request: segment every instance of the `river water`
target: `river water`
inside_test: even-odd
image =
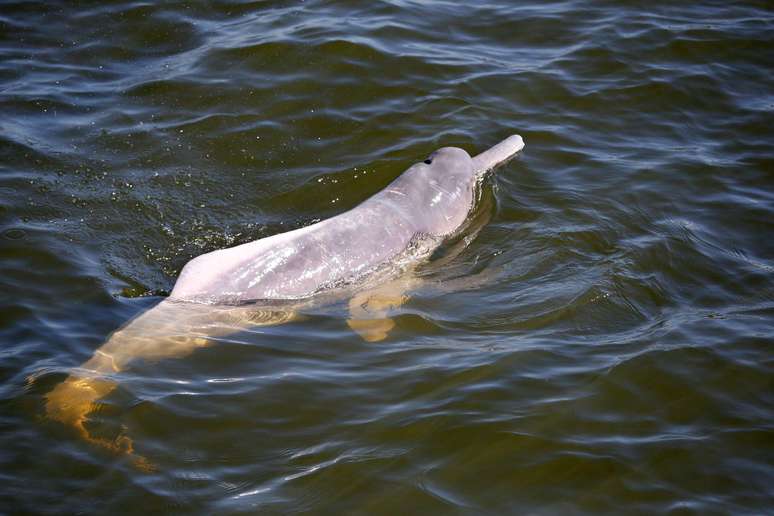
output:
[[[245,1],[210,2],[2,2],[0,15],[0,513],[205,514],[765,514],[774,508],[774,73],[774,11],[770,2],[559,1],[528,5],[505,1]],[[124,323],[167,296],[182,266],[195,255],[304,226],[356,206],[433,150],[450,144],[477,153],[515,132],[524,136],[526,150],[484,184],[482,210],[489,219],[464,252],[427,264],[426,282],[395,315],[396,328],[381,342],[366,343],[348,328],[343,309],[314,310],[299,321],[230,334],[184,358],[139,362],[119,374],[119,387],[92,412],[86,425],[101,436],[128,435],[153,468],[138,468],[131,458],[88,443],[70,428],[46,417],[45,397]]]

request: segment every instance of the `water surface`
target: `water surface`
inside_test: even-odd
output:
[[[773,11],[768,1],[718,2],[678,6],[665,2],[558,1],[525,6],[502,0],[474,2],[351,1],[229,2],[2,2],[0,10],[0,513],[411,514],[764,514],[774,507],[774,234]],[[64,426],[44,418],[44,396],[96,350],[113,330],[163,299],[186,261],[199,254],[310,224],[353,207],[440,146],[455,145],[475,153],[516,132],[528,143],[522,156],[497,172],[484,186],[482,210],[491,218],[461,255],[427,266],[428,285],[396,313],[397,327],[383,343],[365,343],[348,329],[343,310],[321,310],[296,323],[235,333],[183,359],[135,364],[91,418],[90,427],[108,437],[126,431],[157,470],[140,472],[127,457],[90,446]]]

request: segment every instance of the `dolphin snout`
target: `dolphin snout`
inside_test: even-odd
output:
[[[479,154],[473,158],[474,168],[477,174],[482,174],[509,160],[525,147],[523,139],[520,135],[514,134],[487,150]]]

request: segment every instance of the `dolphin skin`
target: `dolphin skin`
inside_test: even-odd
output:
[[[92,436],[86,427],[88,414],[117,386],[110,376],[125,369],[134,359],[153,360],[184,356],[212,343],[212,339],[255,325],[279,324],[294,319],[302,308],[349,298],[349,326],[367,341],[383,340],[395,323],[387,317],[389,310],[406,302],[406,293],[418,285],[410,271],[449,238],[463,230],[476,201],[476,188],[487,172],[510,159],[525,146],[521,136],[513,135],[473,158],[461,148],[443,147],[409,168],[385,188],[351,210],[309,226],[196,257],[185,265],[169,297],[114,332],[92,357],[46,396],[46,416],[74,427],[84,439],[104,447],[131,455],[137,466],[149,469],[150,463],[133,453],[132,441],[124,434],[112,439]]]
[[[471,158],[465,150],[447,146],[433,153],[424,161],[413,165],[383,190],[349,211],[309,226],[234,247],[205,254],[190,261],[183,269],[170,296],[172,300],[212,303],[229,303],[262,300],[307,298],[327,289],[353,283],[391,260],[407,249],[413,241],[423,237],[442,239],[452,234],[463,225],[474,204],[474,188],[485,172],[507,159],[523,148],[521,136],[512,136],[481,155]]]

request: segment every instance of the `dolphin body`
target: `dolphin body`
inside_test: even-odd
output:
[[[409,271],[448,239],[462,230],[474,206],[477,186],[488,171],[510,159],[525,146],[521,136],[513,135],[473,158],[461,148],[443,147],[409,168],[384,189],[351,210],[309,226],[199,256],[186,263],[168,299],[123,325],[73,374],[47,394],[46,410],[48,417],[73,426],[87,441],[132,455],[132,441],[123,435],[113,439],[92,436],[85,425],[98,400],[114,390],[117,383],[109,378],[137,359],[152,360],[183,356],[212,343],[212,339],[255,325],[279,324],[294,319],[300,309],[335,299],[349,298],[349,326],[368,341],[383,340],[395,323],[386,316],[389,310],[401,305],[416,282]],[[148,462],[134,455],[136,465],[149,468]]]
[[[473,159],[461,148],[447,147],[435,151],[424,161],[413,165],[383,190],[347,212],[305,227],[234,247],[205,254],[191,260],[183,269],[170,296],[171,300],[211,303],[228,303],[283,299],[304,299],[329,289],[353,284],[398,257],[415,243],[428,240],[438,243],[462,227],[473,207],[475,196],[474,190],[484,173],[524,148],[522,137],[514,135]]]

